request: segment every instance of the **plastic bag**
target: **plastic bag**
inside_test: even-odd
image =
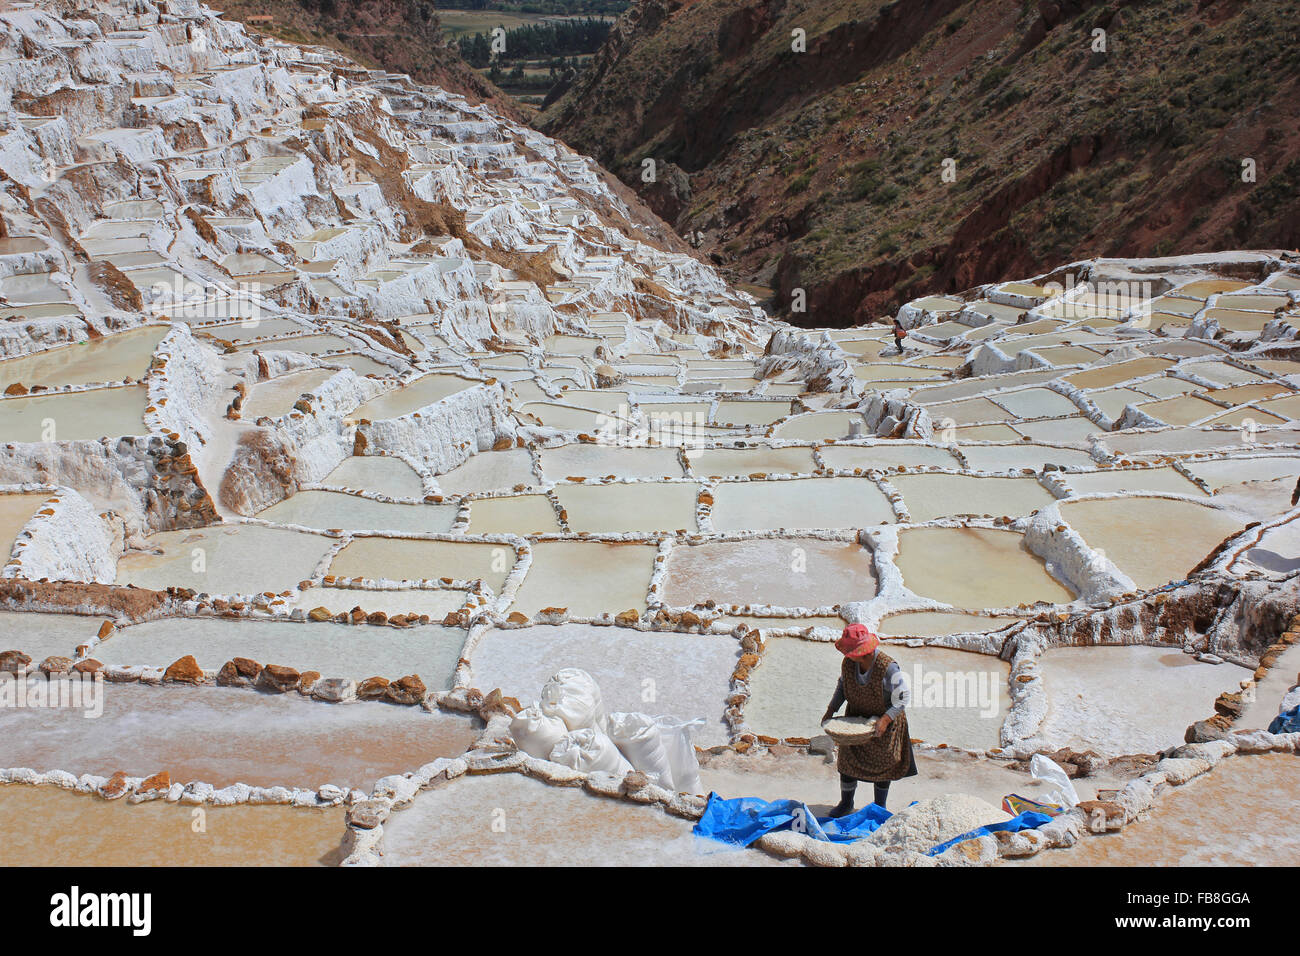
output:
[[[1074,785],[1064,770],[1052,760],[1040,754],[1036,754],[1031,758],[1030,771],[1033,778],[1055,788],[1044,794],[1039,795],[1039,799],[1044,802],[1057,804],[1066,808],[1076,806],[1080,801]]]
[[[670,790],[674,790],[672,769],[663,741],[659,726],[655,719],[647,715],[638,713],[612,713],[608,717],[609,735],[611,739],[636,770],[646,773],[653,783]]]
[[[589,673],[578,668],[564,668],[551,677],[542,690],[540,704],[543,713],[560,718],[570,732],[591,727],[605,733],[607,729],[607,721],[599,688]]]
[[[621,776],[634,769],[605,733],[587,727],[566,733],[556,744],[548,759],[582,772],[603,771]]]
[[[683,722],[671,716],[660,716],[655,719],[670,767],[675,791],[692,794],[703,794],[703,785],[700,778],[699,767],[692,740],[693,735],[706,725],[703,717]]]
[[[555,746],[565,735],[567,729],[561,718],[545,714],[537,704],[521,710],[511,721],[510,728],[512,737],[519,748],[531,756],[547,759]]]

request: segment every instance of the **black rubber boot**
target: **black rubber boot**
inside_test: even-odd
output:
[[[832,818],[839,818],[847,815],[853,812],[854,808],[854,802],[852,797],[848,796],[841,800],[840,803],[830,810],[829,815]]]

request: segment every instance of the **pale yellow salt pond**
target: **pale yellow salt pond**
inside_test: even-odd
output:
[[[934,466],[946,468],[957,468],[959,463],[948,450],[926,445],[899,443],[879,443],[868,446],[840,445],[825,445],[820,450],[820,454],[827,467],[834,470],[869,469],[884,470],[896,467]]]
[[[890,523],[896,520],[888,500],[875,484],[866,478],[838,477],[782,480],[721,482],[714,486],[713,525],[719,531],[794,529],[826,529],[859,528]]]
[[[951,515],[964,514],[999,516],[1019,516],[1031,513],[1054,501],[1054,497],[1034,477],[983,477],[929,473],[891,476],[889,480],[903,496],[904,502],[913,521],[924,522]]]
[[[415,769],[437,757],[459,755],[472,743],[478,722],[467,717],[377,702],[321,703],[296,693],[268,694],[254,690],[207,686],[105,684],[102,691],[103,713],[95,719],[86,719],[80,707],[10,708],[0,714],[0,767],[28,767],[41,772],[57,769],[108,776],[118,771],[141,778],[165,769],[175,782],[203,781],[219,788],[242,782],[250,785],[316,788],[326,783],[369,790],[379,777]]]
[[[403,460],[389,456],[353,456],[345,459],[321,481],[323,485],[367,490],[397,498],[419,498],[423,496],[423,484],[419,474]]]
[[[578,789],[553,786],[515,773],[461,778],[418,795],[411,806],[393,813],[385,824],[385,854],[381,861],[388,866],[489,866],[514,868],[532,866],[583,866],[587,867],[777,865],[782,862],[756,849],[741,849],[692,835],[693,821],[671,817],[659,808],[595,796]]]
[[[1293,817],[1278,806],[1300,786],[1300,760],[1288,753],[1229,757],[1208,774],[1160,794],[1153,809],[1118,833],[1085,836],[1073,848],[1043,852],[1022,862],[1007,861],[1002,865],[1107,867],[1118,866],[1257,866],[1300,867],[1300,834]]]
[[[286,589],[313,575],[317,565],[334,542],[316,534],[244,524],[222,524],[194,530],[162,532],[149,536],[147,542],[150,548],[162,549],[162,553],[128,552],[118,560],[116,583],[154,589],[178,586],[215,594],[248,594]]]
[[[17,537],[24,527],[34,514],[52,495],[44,493],[19,494],[0,494],[0,565],[8,561]]]
[[[1009,665],[995,657],[943,648],[888,645],[883,651],[900,664],[912,692],[912,703],[907,709],[909,732],[914,739],[972,749],[986,749],[999,746],[1001,725],[1007,713]],[[820,720],[834,692],[843,658],[831,643],[776,637],[767,641],[760,665],[753,670],[750,682],[751,695],[745,706],[745,720],[752,732],[779,737],[812,737],[821,733]]]
[[[350,413],[349,417],[355,420],[365,419],[373,421],[401,417],[478,384],[472,380],[457,376],[431,373],[364,403]]]
[[[531,486],[537,483],[537,477],[533,472],[532,459],[528,449],[515,448],[501,451],[486,451],[472,455],[456,468],[436,478],[439,488],[446,494],[461,494],[509,490],[518,486]]]
[[[113,438],[149,434],[142,418],[148,401],[144,385],[89,389],[85,391],[7,398],[0,400],[0,433],[7,442],[35,442],[93,440],[105,437]]]
[[[711,599],[722,605],[763,604],[778,607],[825,607],[872,598],[877,592],[871,552],[856,543],[797,538],[787,539],[766,539],[676,545],[670,554],[662,587],[664,603],[677,606],[701,603]],[[786,626],[806,626],[793,619]]]
[[[624,478],[645,477],[682,478],[682,469],[676,449],[660,447],[622,447],[583,443],[575,443],[552,448],[544,448],[539,451],[542,472],[549,481],[561,481],[570,476],[589,478],[612,477]]]
[[[864,427],[865,423],[862,415],[856,412],[828,411],[798,415],[777,425],[773,432],[773,437],[789,440],[799,440],[834,439],[851,437],[852,426]]]
[[[506,544],[380,537],[363,537],[351,541],[334,557],[329,573],[343,577],[358,577],[373,580],[408,581],[450,579],[468,581],[481,579],[497,594],[517,560],[513,546]]]
[[[318,529],[330,529],[445,533],[451,529],[459,510],[456,505],[408,504],[381,501],[349,493],[319,490],[308,490],[299,492],[258,513],[258,517],[266,521]]]
[[[462,629],[430,625],[402,628],[326,623],[258,620],[246,621],[211,618],[189,619],[174,618],[150,621],[118,629],[93,649],[92,656],[106,664],[165,666],[186,655],[193,655],[201,668],[215,670],[236,656],[304,671],[313,670],[327,677],[343,677],[360,680],[377,675],[393,679],[416,673],[430,689],[448,689],[466,636]],[[367,612],[379,609],[386,592],[349,591],[344,611],[360,605]],[[465,602],[463,592],[432,592],[459,596],[456,609]],[[313,598],[326,589],[313,589],[307,593]]]
[[[694,482],[570,483],[557,485],[553,491],[566,513],[569,527],[572,531],[611,532],[695,531],[698,487]]]
[[[810,446],[793,446],[776,448],[762,446],[745,448],[690,449],[688,455],[693,473],[698,477],[737,477],[760,473],[769,474],[810,474],[818,470]]]
[[[300,397],[312,391],[337,372],[332,369],[307,369],[301,371],[289,373],[254,385],[240,409],[241,419],[252,421],[264,416],[275,418],[288,414]]]
[[[1009,445],[964,445],[959,447],[970,468],[977,471],[994,472],[1028,468],[1039,472],[1049,463],[1064,467],[1095,467],[1096,462],[1087,452],[1079,449],[1062,448],[1025,442]]]
[[[1227,537],[1242,529],[1244,521],[1217,509],[1183,500],[1148,497],[1064,500],[1060,506],[1061,519],[1080,534],[1091,548],[1100,550],[1141,588],[1152,588],[1183,578],[1212,550]],[[1178,534],[1169,534],[1176,527]]]
[[[1205,496],[1200,488],[1172,467],[1158,467],[1143,469],[1111,469],[1081,473],[1070,473],[1059,476],[1076,496],[1099,493],[1169,493],[1201,497]]]
[[[971,632],[984,632],[999,629],[1020,620],[1010,616],[988,616],[960,613],[938,612],[909,612],[886,616],[876,630],[881,637],[932,637]]]
[[[12,384],[56,386],[120,381],[127,378],[139,378],[148,370],[152,354],[170,326],[154,325],[109,336],[63,346],[0,362],[0,392]]]
[[[341,860],[340,841],[345,825],[343,807],[309,809],[272,805],[199,808],[156,801],[136,805],[68,792],[51,786],[14,785],[0,786],[0,826],[6,834],[5,865],[20,867],[73,866],[77,867],[334,866]]]
[[[567,607],[572,616],[592,616],[605,612],[616,614],[629,609],[644,613],[650,580],[657,548],[649,545],[578,541],[546,541],[533,543],[533,562],[510,608],[531,617],[546,607]]]
[[[556,532],[562,530],[553,504],[547,496],[539,494],[476,498],[471,500],[469,534],[510,533],[525,535],[537,533]]]
[[[999,608],[1040,601],[1067,603],[1073,600],[1073,594],[1047,572],[1044,562],[1025,547],[1022,536],[1015,532],[972,528],[907,528],[899,532],[899,552],[895,560],[907,587],[917,594],[958,607],[975,608]]]

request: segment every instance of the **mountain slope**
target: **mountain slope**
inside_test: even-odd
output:
[[[1300,4],[1293,2],[1022,3],[1017,0],[641,0],[622,17],[589,70],[535,121],[541,129],[594,156],[643,194],[656,211],[741,279],[774,288],[772,307],[794,321],[818,325],[860,322],[916,294],[961,289],[1008,273],[1031,274],[1062,260],[1096,254],[1121,256],[1300,245],[1300,60],[1295,55]],[[790,313],[796,289],[807,289],[808,313]],[[645,157],[657,160],[657,182],[640,182]],[[795,29],[806,31],[806,53],[790,50]],[[1256,181],[1242,182],[1243,159],[1253,161]]]

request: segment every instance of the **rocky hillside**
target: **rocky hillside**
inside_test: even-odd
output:
[[[1018,0],[640,0],[620,21],[589,71],[537,119],[541,128],[594,156],[643,193],[659,213],[736,278],[773,288],[772,308],[803,324],[846,324],[872,317],[917,294],[962,289],[1007,274],[1033,274],[1056,262],[1091,255],[1125,256],[1207,251],[1239,246],[1293,248],[1300,242],[1300,63],[1295,54],[1300,5],[1294,2],[1022,2]],[[807,289],[808,313],[790,314],[795,291]],[[657,160],[656,183],[641,182],[646,157]],[[795,30],[806,32],[806,53],[791,50]]]
[[[515,101],[466,64],[457,51],[443,35],[434,3],[429,0],[228,0],[221,5],[227,19],[242,21],[254,30],[293,42],[328,46],[365,65],[411,75],[417,82],[432,84],[466,95],[474,102],[489,102],[500,111],[516,119],[521,118]]]

